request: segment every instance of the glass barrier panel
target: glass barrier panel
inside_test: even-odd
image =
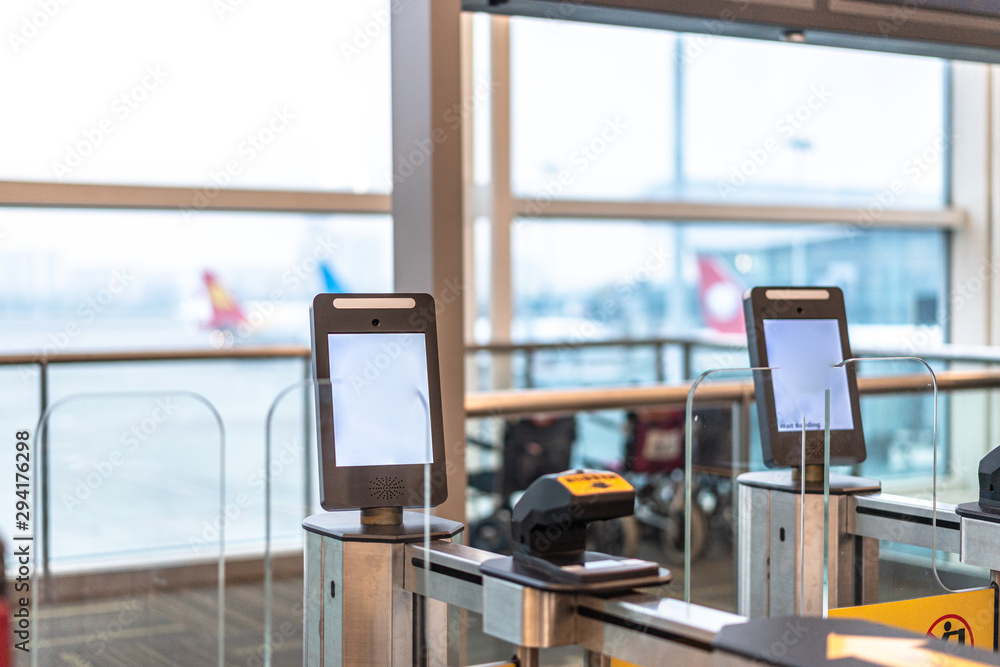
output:
[[[855,542],[839,529],[847,525],[850,495],[877,493],[879,482],[858,475],[870,451],[884,451],[883,432],[901,428],[900,419],[929,424],[929,428],[912,430],[927,436],[926,448],[933,448],[935,384],[932,372],[921,359],[857,359],[835,367],[818,368],[809,358],[786,368],[721,370],[704,373],[692,386],[687,404],[684,499],[678,505],[684,509],[685,600],[738,611],[749,616],[792,614],[823,615],[830,606],[855,605]],[[698,592],[691,574],[694,564],[706,568],[700,536],[706,512],[702,501],[705,474],[714,467],[730,474],[737,488],[732,513],[736,526],[736,557],[726,564],[710,566],[709,580],[718,581],[721,571],[735,571],[736,585],[722,589],[729,600],[710,600]],[[874,413],[871,425],[865,422],[862,405],[887,394],[915,405],[907,412]],[[718,402],[738,406],[743,410],[732,451],[720,450],[718,434],[737,431],[725,428],[727,417]],[[760,448],[750,447],[752,430],[758,433]],[[758,402],[757,390],[769,392],[766,401]],[[868,567],[877,567],[877,555]],[[757,410],[766,406],[767,417]]]
[[[237,657],[225,654],[225,564],[223,553],[227,524],[231,519],[224,481],[225,447],[223,423],[213,404],[197,393],[179,391],[148,391],[71,395],[51,405],[42,416],[33,441],[33,510],[29,534],[20,530],[12,536],[16,546],[28,545],[34,552],[31,580],[32,665],[54,664],[70,657],[82,664],[130,663],[140,656],[189,664],[222,664]]]
[[[906,503],[899,511],[904,514],[930,508],[929,515],[921,518],[931,522],[930,539],[912,533],[904,523],[886,521],[877,539],[863,538],[878,558],[877,577],[865,583],[864,603],[892,601],[946,593],[965,587],[959,582],[968,578],[960,575],[952,581],[950,575],[938,571],[939,556],[945,571],[954,572],[958,562],[958,540],[938,542],[937,471],[946,460],[946,453],[941,444],[940,413],[937,379],[930,364],[917,357],[852,358],[842,364],[848,373],[856,378],[861,396],[861,418],[864,428],[867,459],[851,471],[857,474],[879,480],[881,492],[889,503],[881,510],[890,511],[897,500]],[[950,525],[957,524],[957,519],[949,507]],[[851,606],[842,602],[828,608]]]
[[[684,601],[735,613],[748,603],[740,598],[766,596],[767,589],[740,591],[740,585],[749,586],[750,582],[741,581],[742,567],[749,567],[748,559],[757,559],[758,548],[766,545],[766,535],[748,542],[748,536],[739,534],[742,526],[766,526],[766,497],[763,506],[754,508],[765,513],[754,522],[750,520],[750,496],[742,498],[740,484],[742,475],[765,470],[758,437],[760,415],[753,400],[754,373],[766,373],[768,369],[721,369],[704,373],[692,384],[685,406],[677,406],[662,415],[651,414],[662,423],[652,422],[636,456],[649,461],[651,470],[659,458],[661,467],[675,460],[676,466],[667,473],[651,473],[652,489],[642,496],[637,514],[652,511],[663,517],[663,545],[667,562],[678,566],[671,587],[677,597],[682,590]],[[774,568],[793,567],[794,561],[775,559]],[[673,419],[674,430],[662,428]]]
[[[879,498],[880,480],[863,476],[867,465],[879,466],[897,433],[908,432],[914,451],[925,451],[936,462],[936,379],[924,360],[908,358],[853,359],[836,366],[819,368],[809,360],[789,368],[719,370],[705,373],[692,385],[687,402],[684,497],[678,504],[684,509],[685,600],[737,612],[751,617],[793,614],[822,615],[827,609],[878,601],[878,540],[866,535],[847,535],[848,526],[854,527],[855,498]],[[732,512],[736,536],[734,557],[719,564],[706,557],[700,536],[705,520],[704,486],[707,473],[714,467],[732,476],[736,489]],[[735,572],[733,585],[718,587],[722,599],[712,599],[706,580],[717,584],[725,571]],[[744,410],[727,430],[728,417],[719,404]],[[719,447],[720,434],[739,433],[721,440],[734,443],[730,452]],[[757,431],[761,446],[749,447],[751,431]],[[769,400],[758,402],[757,391],[769,391]],[[858,530],[872,531],[868,521],[858,521]],[[933,562],[928,562],[928,576],[936,578]],[[757,406],[768,409],[767,418],[758,413]],[[699,584],[698,568],[707,571]],[[928,519],[932,518],[933,503],[928,503]]]
[[[322,636],[318,626],[321,607],[326,618],[355,612],[391,620],[391,638],[385,649],[456,658],[464,616],[441,601],[448,595],[437,591],[440,584],[429,567],[423,567],[432,544],[441,541],[462,542],[462,530],[453,536],[431,512],[432,490],[439,486],[448,466],[436,466],[426,400],[415,402],[416,410],[407,419],[413,396],[398,396],[399,404],[356,402],[356,409],[342,412],[348,419],[334,418],[334,406],[365,398],[365,390],[392,374],[387,366],[356,382],[305,380],[286,387],[276,397],[268,411],[265,428],[265,615],[261,656],[263,665],[285,663],[298,650],[298,660],[311,659],[322,644],[328,650],[342,626],[326,622]],[[308,478],[297,501],[279,502],[292,496],[281,487],[302,485],[302,475]],[[344,506],[361,496],[366,509],[322,509],[320,498],[329,507]],[[305,625],[303,646],[285,628],[302,630]],[[304,548],[305,572],[292,566],[291,560],[302,562]],[[312,589],[332,592],[329,596],[307,594]],[[325,475],[319,474],[315,461],[327,466]],[[320,432],[328,433],[323,447],[318,446]],[[342,644],[348,663],[349,642]],[[408,593],[400,595],[405,578]],[[373,605],[369,610],[352,605]],[[363,412],[364,419],[349,418]]]
[[[322,510],[319,504],[318,479],[315,465],[316,449],[315,396],[316,386],[313,381],[303,380],[287,386],[276,395],[266,413],[263,471],[264,505],[264,614],[262,643],[257,649],[263,665],[301,662],[304,612],[303,595],[303,532],[302,523],[305,518]]]

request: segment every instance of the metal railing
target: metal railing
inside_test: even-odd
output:
[[[260,347],[243,347],[226,350],[209,349],[113,352],[61,353],[50,355],[34,355],[28,354],[0,356],[0,366],[37,366],[39,371],[39,414],[43,418],[50,406],[49,387],[49,368],[54,365],[69,365],[85,363],[113,363],[162,362],[202,360],[208,361],[293,359],[300,358],[304,360],[303,377],[310,378],[310,348],[291,345],[279,345]],[[51,554],[49,553],[50,537],[49,489],[50,483],[48,429],[41,427],[39,466],[37,471],[41,500],[37,502],[40,507],[37,514],[40,524],[40,568],[47,582],[49,578]],[[307,459],[306,482],[304,490],[304,502],[308,505],[311,492]]]
[[[529,389],[535,387],[534,363],[539,354],[558,352],[573,352],[591,349],[619,348],[629,350],[647,348],[653,349],[655,359],[655,382],[662,383],[666,380],[664,362],[668,348],[680,348],[680,378],[689,379],[694,376],[693,353],[698,349],[723,351],[740,354],[745,353],[746,344],[744,335],[706,334],[679,334],[664,337],[608,339],[598,340],[572,340],[551,342],[495,343],[466,345],[466,354],[485,352],[495,356],[523,354],[525,359],[524,386]],[[947,345],[928,348],[918,348],[914,346],[904,349],[885,347],[855,347],[852,351],[856,357],[918,356],[926,360],[954,363],[1000,364],[1000,348],[988,346],[967,346]]]
[[[465,406],[467,417],[489,417],[526,415],[540,413],[561,413],[663,406],[685,406],[693,382],[679,384],[626,387],[510,390],[471,393],[466,395]],[[1000,389],[1000,369],[969,371],[942,371],[936,374],[938,391],[943,392],[970,390]],[[927,391],[927,375],[901,375],[884,377],[858,378],[858,385],[860,394],[891,394]],[[699,389],[699,395],[707,400],[732,402],[748,406],[754,398],[754,389],[751,380],[710,384]]]
[[[310,347],[298,345],[268,345],[216,349],[166,350],[103,352],[70,352],[50,354],[18,354],[0,355],[0,366],[25,365],[38,367],[40,374],[40,400],[42,413],[48,405],[48,371],[51,366],[65,364],[133,362],[286,359],[301,358],[305,364],[304,377],[309,375]],[[628,349],[653,348],[656,359],[656,383],[664,382],[664,361],[667,348],[680,347],[682,360],[681,377],[688,379],[692,377],[692,354],[698,348],[743,352],[746,346],[742,336],[686,334],[664,337],[544,342],[474,344],[465,346],[466,355],[485,351],[493,356],[524,354],[526,362],[525,384],[529,389],[535,387],[533,368],[535,358],[540,353],[557,351],[572,352],[591,349],[614,348]],[[1000,365],[1000,348],[985,346],[950,346],[922,349],[859,348],[854,350],[855,356],[918,356],[929,361],[937,361]]]
[[[617,387],[505,390],[467,393],[464,404],[468,418],[503,417],[539,413],[572,413],[611,409],[629,409],[653,406],[684,406],[692,384],[689,380],[678,384]],[[303,377],[310,377],[310,348],[298,345],[278,345],[228,349],[71,353],[44,355],[25,354],[0,356],[0,366],[38,366],[41,414],[49,407],[49,369],[54,365],[96,363],[300,359],[303,363]],[[657,361],[662,362],[664,351],[668,346],[681,346],[686,364],[685,374],[689,374],[691,354],[698,347],[741,350],[735,342],[698,336],[676,336],[665,338],[608,340],[582,342],[470,345],[465,350],[470,354],[485,352],[493,355],[522,353],[526,355],[529,369],[536,353],[553,350],[573,351],[592,348],[623,348],[652,347],[657,350]],[[1000,389],[1000,368],[994,369],[939,371],[936,385],[941,392]],[[926,376],[896,376],[859,379],[859,390],[866,394],[907,393],[927,389]],[[729,401],[740,407],[743,421],[749,413],[754,396],[752,383],[748,380],[713,384],[703,389],[706,399]],[[924,352],[922,356],[934,360],[983,364],[1000,364],[1000,351],[992,348],[961,348],[949,347]],[[858,350],[863,355],[888,356],[895,354],[891,350]],[[47,489],[48,472],[43,465],[39,472],[43,491]],[[41,502],[42,526],[47,525],[48,503]],[[658,370],[662,373],[663,363],[658,363]]]

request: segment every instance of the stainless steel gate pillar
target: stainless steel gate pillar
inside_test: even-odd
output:
[[[304,634],[305,664],[309,666],[362,665],[404,666],[447,663],[448,605],[408,592],[404,586],[404,544],[424,542],[425,514],[403,511],[400,525],[371,525],[362,523],[359,510],[318,514],[305,519]],[[430,520],[430,540],[449,540],[464,530],[462,524],[432,516]],[[433,638],[429,645],[424,640],[427,635]],[[410,568],[418,576],[423,571]],[[433,630],[429,633],[424,632],[425,626]]]
[[[738,494],[737,613],[751,618],[784,615],[821,615],[823,608],[824,555],[824,483],[806,481],[803,495],[800,482],[792,479],[791,470],[742,474],[737,478]],[[852,495],[880,492],[880,482],[871,479],[831,474],[829,513],[829,608],[877,602],[878,540],[853,534],[849,501]]]

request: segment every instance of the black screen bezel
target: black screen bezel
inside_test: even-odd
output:
[[[325,293],[315,296],[311,309],[312,369],[315,389],[318,461],[321,506],[327,510],[379,507],[413,507],[436,506],[444,502],[447,496],[445,453],[435,306],[433,298],[427,294],[410,293],[400,294],[341,294]],[[368,334],[411,333],[424,334],[426,354],[433,461],[430,465],[431,494],[428,499],[425,493],[425,464],[360,466],[337,466],[333,420],[333,404],[330,377],[328,335],[340,333]],[[413,299],[413,307],[336,308],[333,303],[337,299]],[[397,501],[386,501],[373,494],[372,487],[385,478],[399,479],[403,492]]]
[[[743,296],[751,367],[764,369],[769,365],[763,323],[764,319],[832,319],[838,322],[843,359],[851,359],[843,294],[838,287],[820,287],[800,288],[780,287],[754,287]],[[783,432],[778,430],[771,372],[763,370],[753,373],[764,464],[772,468],[779,467],[800,466],[802,455],[802,435],[801,431]],[[867,456],[861,417],[855,365],[847,364],[846,371],[854,429],[830,431],[830,465],[851,465],[863,462]],[[823,430],[806,431],[806,465],[824,465],[825,434]],[[805,298],[808,292],[827,291],[828,298]],[[767,297],[768,291],[779,291],[787,294],[787,298],[773,299]]]

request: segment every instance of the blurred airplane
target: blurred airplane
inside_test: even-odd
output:
[[[734,334],[745,334],[745,326],[742,302],[743,285],[719,258],[709,255],[698,255],[699,280],[698,285],[698,302],[705,321],[712,330],[719,333]]]
[[[247,320],[242,307],[233,295],[221,285],[216,274],[206,269],[203,273],[203,279],[210,301],[212,309],[211,319],[204,324],[202,328],[211,329],[233,329],[242,324],[246,324]]]
[[[328,293],[346,293],[350,292],[336,276],[331,267],[327,262],[320,262],[320,268],[324,286],[324,291]]]
[[[308,341],[308,300],[285,298],[279,289],[274,293],[281,297],[243,303],[232,291],[224,286],[216,274],[210,270],[204,270],[203,281],[211,307],[211,316],[200,324],[200,328],[210,331],[210,344],[216,348],[229,348],[240,343],[294,343]],[[338,279],[331,266],[325,262],[319,264],[323,290],[332,293],[343,293],[348,291],[343,282]]]

